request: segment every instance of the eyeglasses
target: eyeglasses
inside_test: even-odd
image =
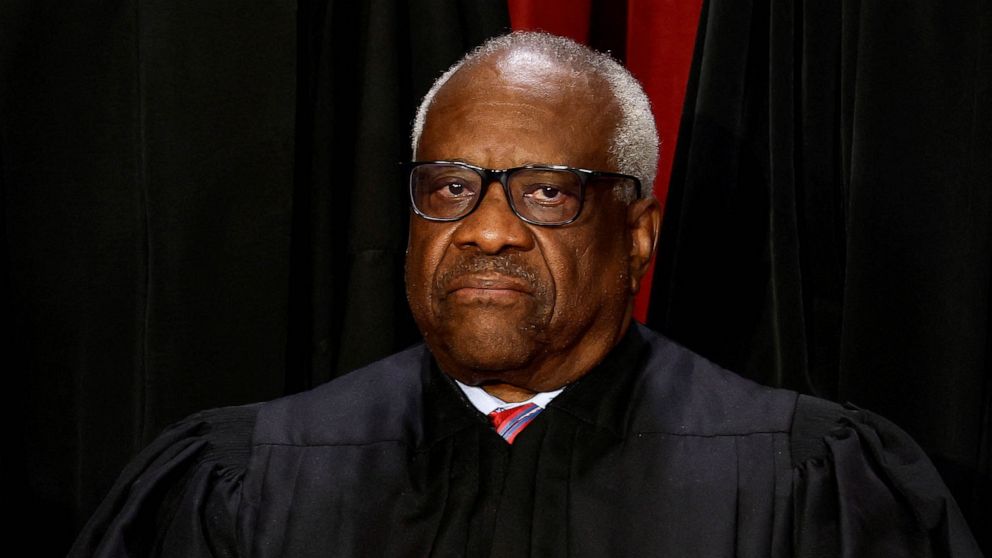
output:
[[[613,186],[626,183],[635,188],[636,196],[640,197],[641,183],[636,177],[623,174],[561,166],[547,166],[533,165],[499,170],[483,168],[461,162],[428,161],[409,163],[409,192],[414,213],[430,221],[448,222],[462,219],[478,208],[490,184],[498,181],[502,186],[510,207],[514,214],[527,223],[545,226],[565,225],[576,220],[581,213],[587,184],[601,184]]]

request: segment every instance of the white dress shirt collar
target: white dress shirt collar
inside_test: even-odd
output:
[[[493,410],[511,408],[530,403],[533,403],[544,409],[549,402],[562,392],[564,388],[549,392],[541,392],[537,393],[531,398],[525,401],[517,402],[505,402],[498,398],[490,394],[480,387],[466,385],[456,380],[454,381],[463,392],[471,403],[484,415],[489,415]]]

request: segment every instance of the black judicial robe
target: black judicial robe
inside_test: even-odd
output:
[[[508,446],[446,376],[438,371],[425,347],[415,347],[304,393],[263,404],[205,411],[172,426],[131,463],[77,541],[69,556],[421,557],[614,556],[718,557],[850,556],[881,557],[980,556],[979,550],[940,478],[919,448],[900,430],[875,415],[746,381],[636,324],[602,364],[565,390]]]

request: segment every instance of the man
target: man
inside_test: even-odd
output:
[[[523,32],[491,40],[439,79],[416,116],[409,188],[412,209],[406,277],[409,302],[426,343],[305,393],[261,405],[206,411],[171,428],[133,462],[75,545],[75,556],[830,556],[979,556],[979,551],[942,483],[918,448],[897,429],[872,415],[744,381],[631,321],[631,304],[655,247],[661,211],[649,191],[657,161],[658,140],[646,97],[636,81],[611,59],[556,36]]]

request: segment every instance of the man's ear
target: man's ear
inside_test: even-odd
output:
[[[656,248],[662,214],[661,207],[656,198],[652,197],[636,200],[627,207],[627,223],[630,234],[630,246],[629,273],[631,293],[636,294],[640,287],[641,280],[648,269]]]

